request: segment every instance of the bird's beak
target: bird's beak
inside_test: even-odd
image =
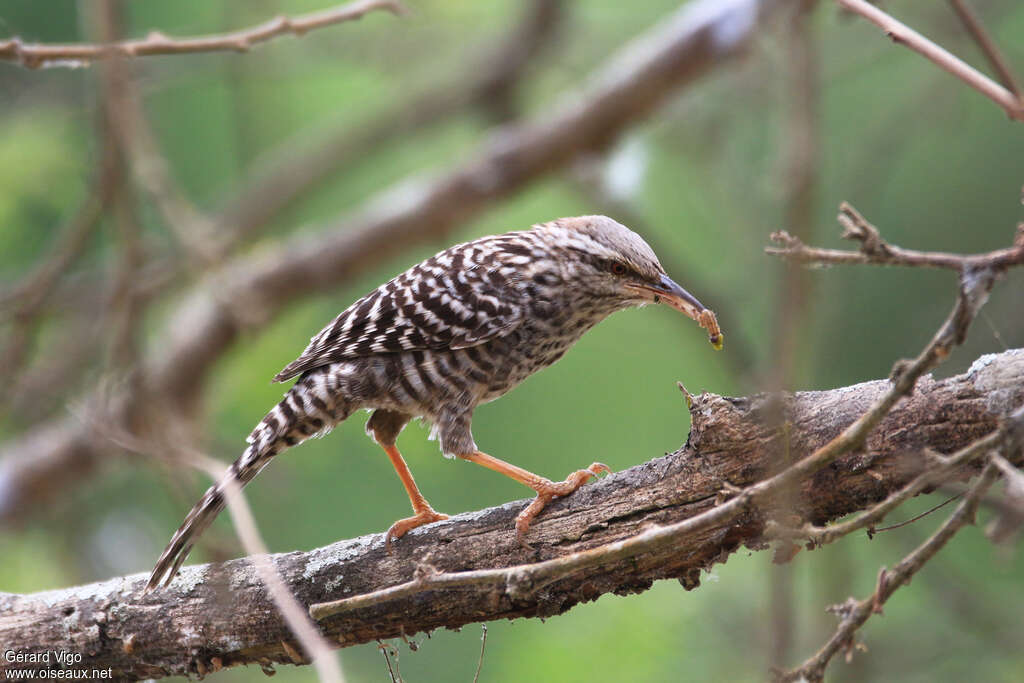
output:
[[[669,277],[663,274],[658,284],[644,283],[631,283],[627,286],[641,293],[645,299],[658,303],[663,302],[691,318],[699,321],[700,315],[705,308],[697,299]]]

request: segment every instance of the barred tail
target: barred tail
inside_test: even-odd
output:
[[[327,431],[345,419],[351,411],[342,403],[336,406],[334,398],[327,395],[326,372],[305,375],[262,420],[248,437],[249,446],[215,485],[211,486],[191,510],[173,536],[153,569],[145,590],[148,591],[171,582],[197,540],[225,506],[225,489],[234,482],[240,489],[248,483],[280,452],[303,441],[313,435]]]

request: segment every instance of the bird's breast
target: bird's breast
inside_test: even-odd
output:
[[[471,409],[474,405],[498,399],[532,374],[556,362],[592,327],[604,317],[551,302],[535,308],[522,324],[505,334],[478,345],[446,350],[416,350],[398,353],[382,354],[332,364],[329,371],[336,390],[357,406],[389,409],[429,418],[451,408]]]
[[[553,305],[545,311],[549,315],[534,315],[525,323],[509,334],[472,349],[465,349],[455,353],[465,353],[468,361],[484,359],[487,365],[478,373],[480,402],[491,401],[508,392],[532,374],[555,363],[598,321],[591,316],[574,315],[573,311]]]

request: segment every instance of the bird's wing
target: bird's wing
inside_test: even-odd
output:
[[[314,337],[302,355],[275,376],[275,381],[284,381],[314,368],[344,359],[415,350],[456,349],[479,345],[510,332],[521,323],[526,305],[525,296],[515,277],[516,269],[491,258],[467,262],[467,253],[453,247],[413,267],[352,304]]]

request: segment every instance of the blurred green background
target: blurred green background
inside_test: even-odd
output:
[[[675,278],[718,313],[727,337],[724,353],[713,353],[702,331],[665,307],[616,314],[583,339],[564,360],[476,414],[473,433],[484,450],[555,479],[596,458],[619,470],[679,448],[690,423],[676,384],[733,396],[755,393],[772,370],[779,287],[787,266],[762,253],[770,232],[785,225],[788,12],[764,24],[748,52],[684,90],[598,160],[596,185],[571,172],[550,175],[462,226],[455,238],[409,249],[341,288],[293,306],[263,331],[240,340],[211,376],[202,407],[211,452],[228,462],[241,453],[243,438],[284,390],[268,379],[303,350],[307,339],[364,291],[450,243],[568,215],[607,212],[645,234]],[[810,243],[839,248],[836,206],[847,199],[897,245],[973,253],[1008,245],[1022,213],[1024,125],[916,55],[883,39],[879,31],[823,2],[809,19],[817,64],[819,151],[814,172],[815,210]],[[521,18],[522,3],[410,0],[414,13],[399,20],[384,14],[261,46],[250,53],[154,57],[136,63],[147,112],[175,177],[197,205],[216,208],[270,149],[344,126],[363,127],[411,94],[472,74],[472,56],[501,40]],[[791,571],[795,630],[788,664],[796,664],[820,646],[836,623],[824,606],[872,591],[879,566],[894,563],[932,531],[939,515],[871,540],[859,535],[797,558],[786,570],[773,567],[769,553],[737,552],[690,593],[670,581],[632,598],[605,596],[555,619],[490,623],[481,681],[763,680],[770,661],[772,574]],[[1024,551],[993,547],[976,527],[962,533],[860,634],[869,652],[831,667],[831,680],[1024,680]],[[147,570],[207,481],[142,456],[128,456],[89,476],[0,537],[0,591],[31,592]],[[0,269],[6,289],[29,272],[84,194],[99,154],[95,134],[97,69],[30,71],[0,62]],[[801,325],[792,389],[828,388],[884,377],[896,359],[917,353],[949,311],[956,285],[949,272],[835,267],[809,274],[810,308]],[[315,548],[337,539],[382,531],[409,506],[386,458],[365,435],[358,415],[325,439],[312,441],[278,459],[246,491],[271,551]],[[285,212],[245,250],[268,250],[298,231],[316,232],[389,184],[415,172],[444,169],[472,151],[495,120],[486,112],[467,107],[429,127],[385,141]],[[523,116],[538,115],[624,44],[679,7],[665,0],[565,2],[559,30],[514,94]],[[484,469],[442,459],[423,428],[413,424],[398,443],[433,506],[451,514],[525,497],[523,488]],[[273,15],[317,10],[325,4],[300,1],[124,3],[125,35],[193,35],[241,28]],[[966,343],[939,372],[958,373],[980,354],[1024,345],[1024,273],[1017,271],[997,288]],[[423,638],[416,652],[399,643],[401,672],[407,681],[471,681],[477,664],[481,630],[476,625]],[[0,7],[0,35],[53,42],[84,40],[82,6],[67,0],[9,0]],[[0,437],[13,439],[35,424],[74,409],[77,396],[111,378],[101,347],[81,359],[81,376],[56,398],[18,394],[0,417]],[[946,4],[896,0],[885,8],[977,65],[984,62]],[[1024,7],[1016,0],[974,1],[1017,73],[1024,74]],[[376,645],[344,649],[339,656],[350,681],[388,680]],[[114,230],[107,225],[66,277],[105,272],[112,257]],[[187,289],[184,285],[147,313],[144,351],[159,353],[166,315]],[[47,320],[26,362],[44,365],[67,330]],[[173,240],[151,205],[137,208],[148,240],[173,252]],[[206,537],[240,555],[225,514]],[[901,520],[942,500],[935,494],[912,502],[892,518]],[[313,680],[313,669],[281,666],[276,680]],[[249,680],[263,674],[254,668],[218,674],[215,680]],[[190,563],[213,558],[201,542]]]

